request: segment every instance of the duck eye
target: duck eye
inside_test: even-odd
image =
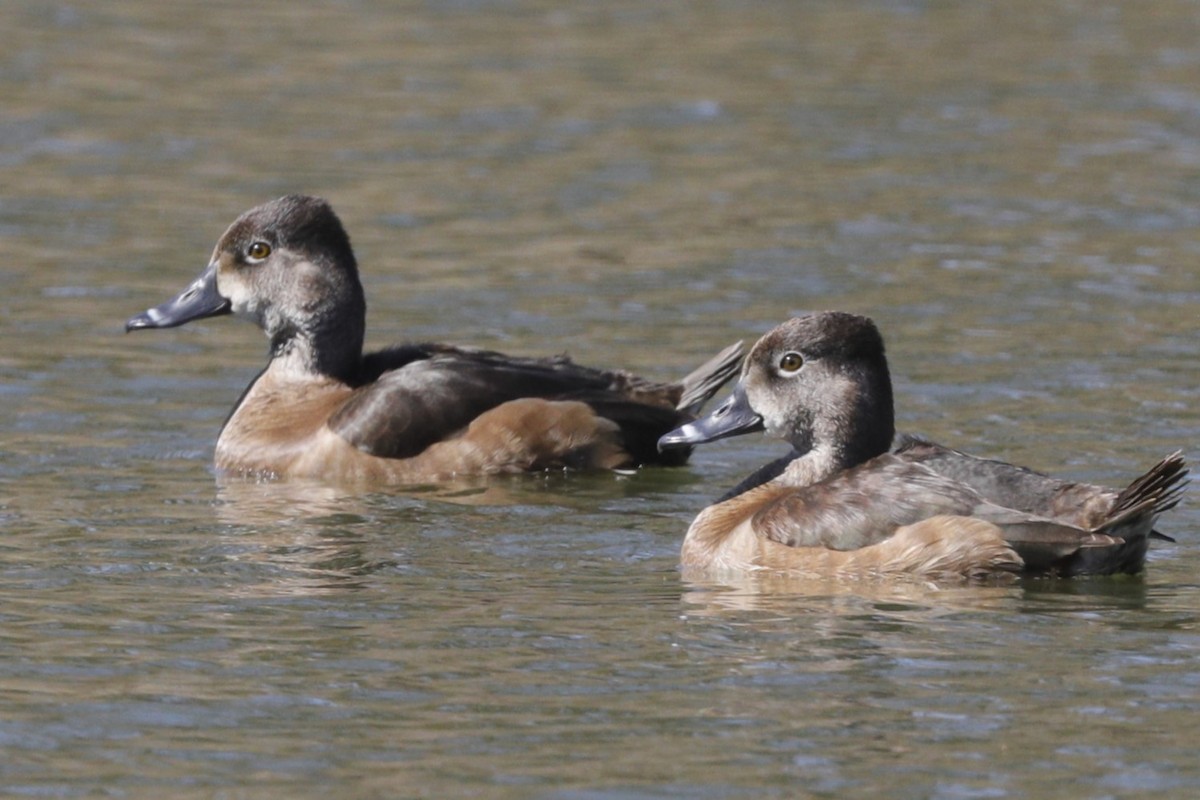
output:
[[[803,356],[796,352],[789,352],[781,356],[778,365],[780,371],[784,373],[791,374],[796,372],[800,369],[804,362]]]
[[[247,254],[251,259],[258,260],[262,260],[266,258],[271,254],[271,246],[265,242],[257,241],[251,244],[247,250]]]

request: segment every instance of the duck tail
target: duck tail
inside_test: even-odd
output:
[[[1090,532],[1098,539],[1107,539],[1107,543],[1084,544],[1071,561],[1068,574],[1095,574],[1136,573],[1142,569],[1150,538],[1170,539],[1152,529],[1159,514],[1175,507],[1180,501],[1188,473],[1186,463],[1181,453],[1177,451],[1163,459],[1127,486],[1115,499],[1112,508],[1104,521]]]
[[[680,383],[682,390],[680,399],[676,405],[677,410],[688,415],[695,416],[707,401],[712,398],[721,387],[739,372],[741,366],[743,351],[743,342],[739,341],[722,350],[683,378]]]
[[[1164,458],[1135,480],[1119,494],[1114,501],[1110,515],[1115,515],[1127,510],[1150,504],[1152,515],[1156,516],[1175,507],[1179,502],[1187,483],[1188,469],[1181,451],[1177,451]]]

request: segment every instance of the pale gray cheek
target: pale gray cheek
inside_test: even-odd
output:
[[[789,414],[780,413],[776,407],[770,406],[765,412],[761,410],[759,412],[762,418],[764,428],[770,435],[782,438],[789,438],[798,423],[799,417],[794,418]]]
[[[797,429],[793,422],[789,420],[770,420],[764,419],[764,429],[769,436],[791,442],[797,435]]]
[[[231,286],[218,283],[218,292],[229,301],[231,312],[238,316],[255,316],[257,312],[252,296],[241,287],[236,285]]]
[[[238,317],[261,325],[265,318],[266,310],[262,304],[247,297],[234,297],[230,298],[231,308],[231,312]]]

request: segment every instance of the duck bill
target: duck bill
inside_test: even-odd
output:
[[[762,417],[751,408],[747,400],[743,386],[740,382],[735,386],[732,394],[718,407],[705,417],[686,424],[662,436],[658,441],[659,451],[705,443],[728,437],[764,430]]]
[[[126,332],[140,329],[163,328],[175,327],[197,319],[222,315],[230,313],[231,309],[229,300],[222,296],[217,289],[217,265],[213,263],[177,297],[153,308],[147,310],[129,319],[125,326]]]

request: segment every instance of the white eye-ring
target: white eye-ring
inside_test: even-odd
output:
[[[267,243],[262,241],[256,241],[248,246],[246,253],[249,259],[256,261],[261,261],[265,259],[271,254],[272,250],[271,246]]]
[[[778,369],[783,374],[790,375],[795,373],[800,370],[804,363],[804,358],[798,352],[790,351],[781,356],[778,362]]]

